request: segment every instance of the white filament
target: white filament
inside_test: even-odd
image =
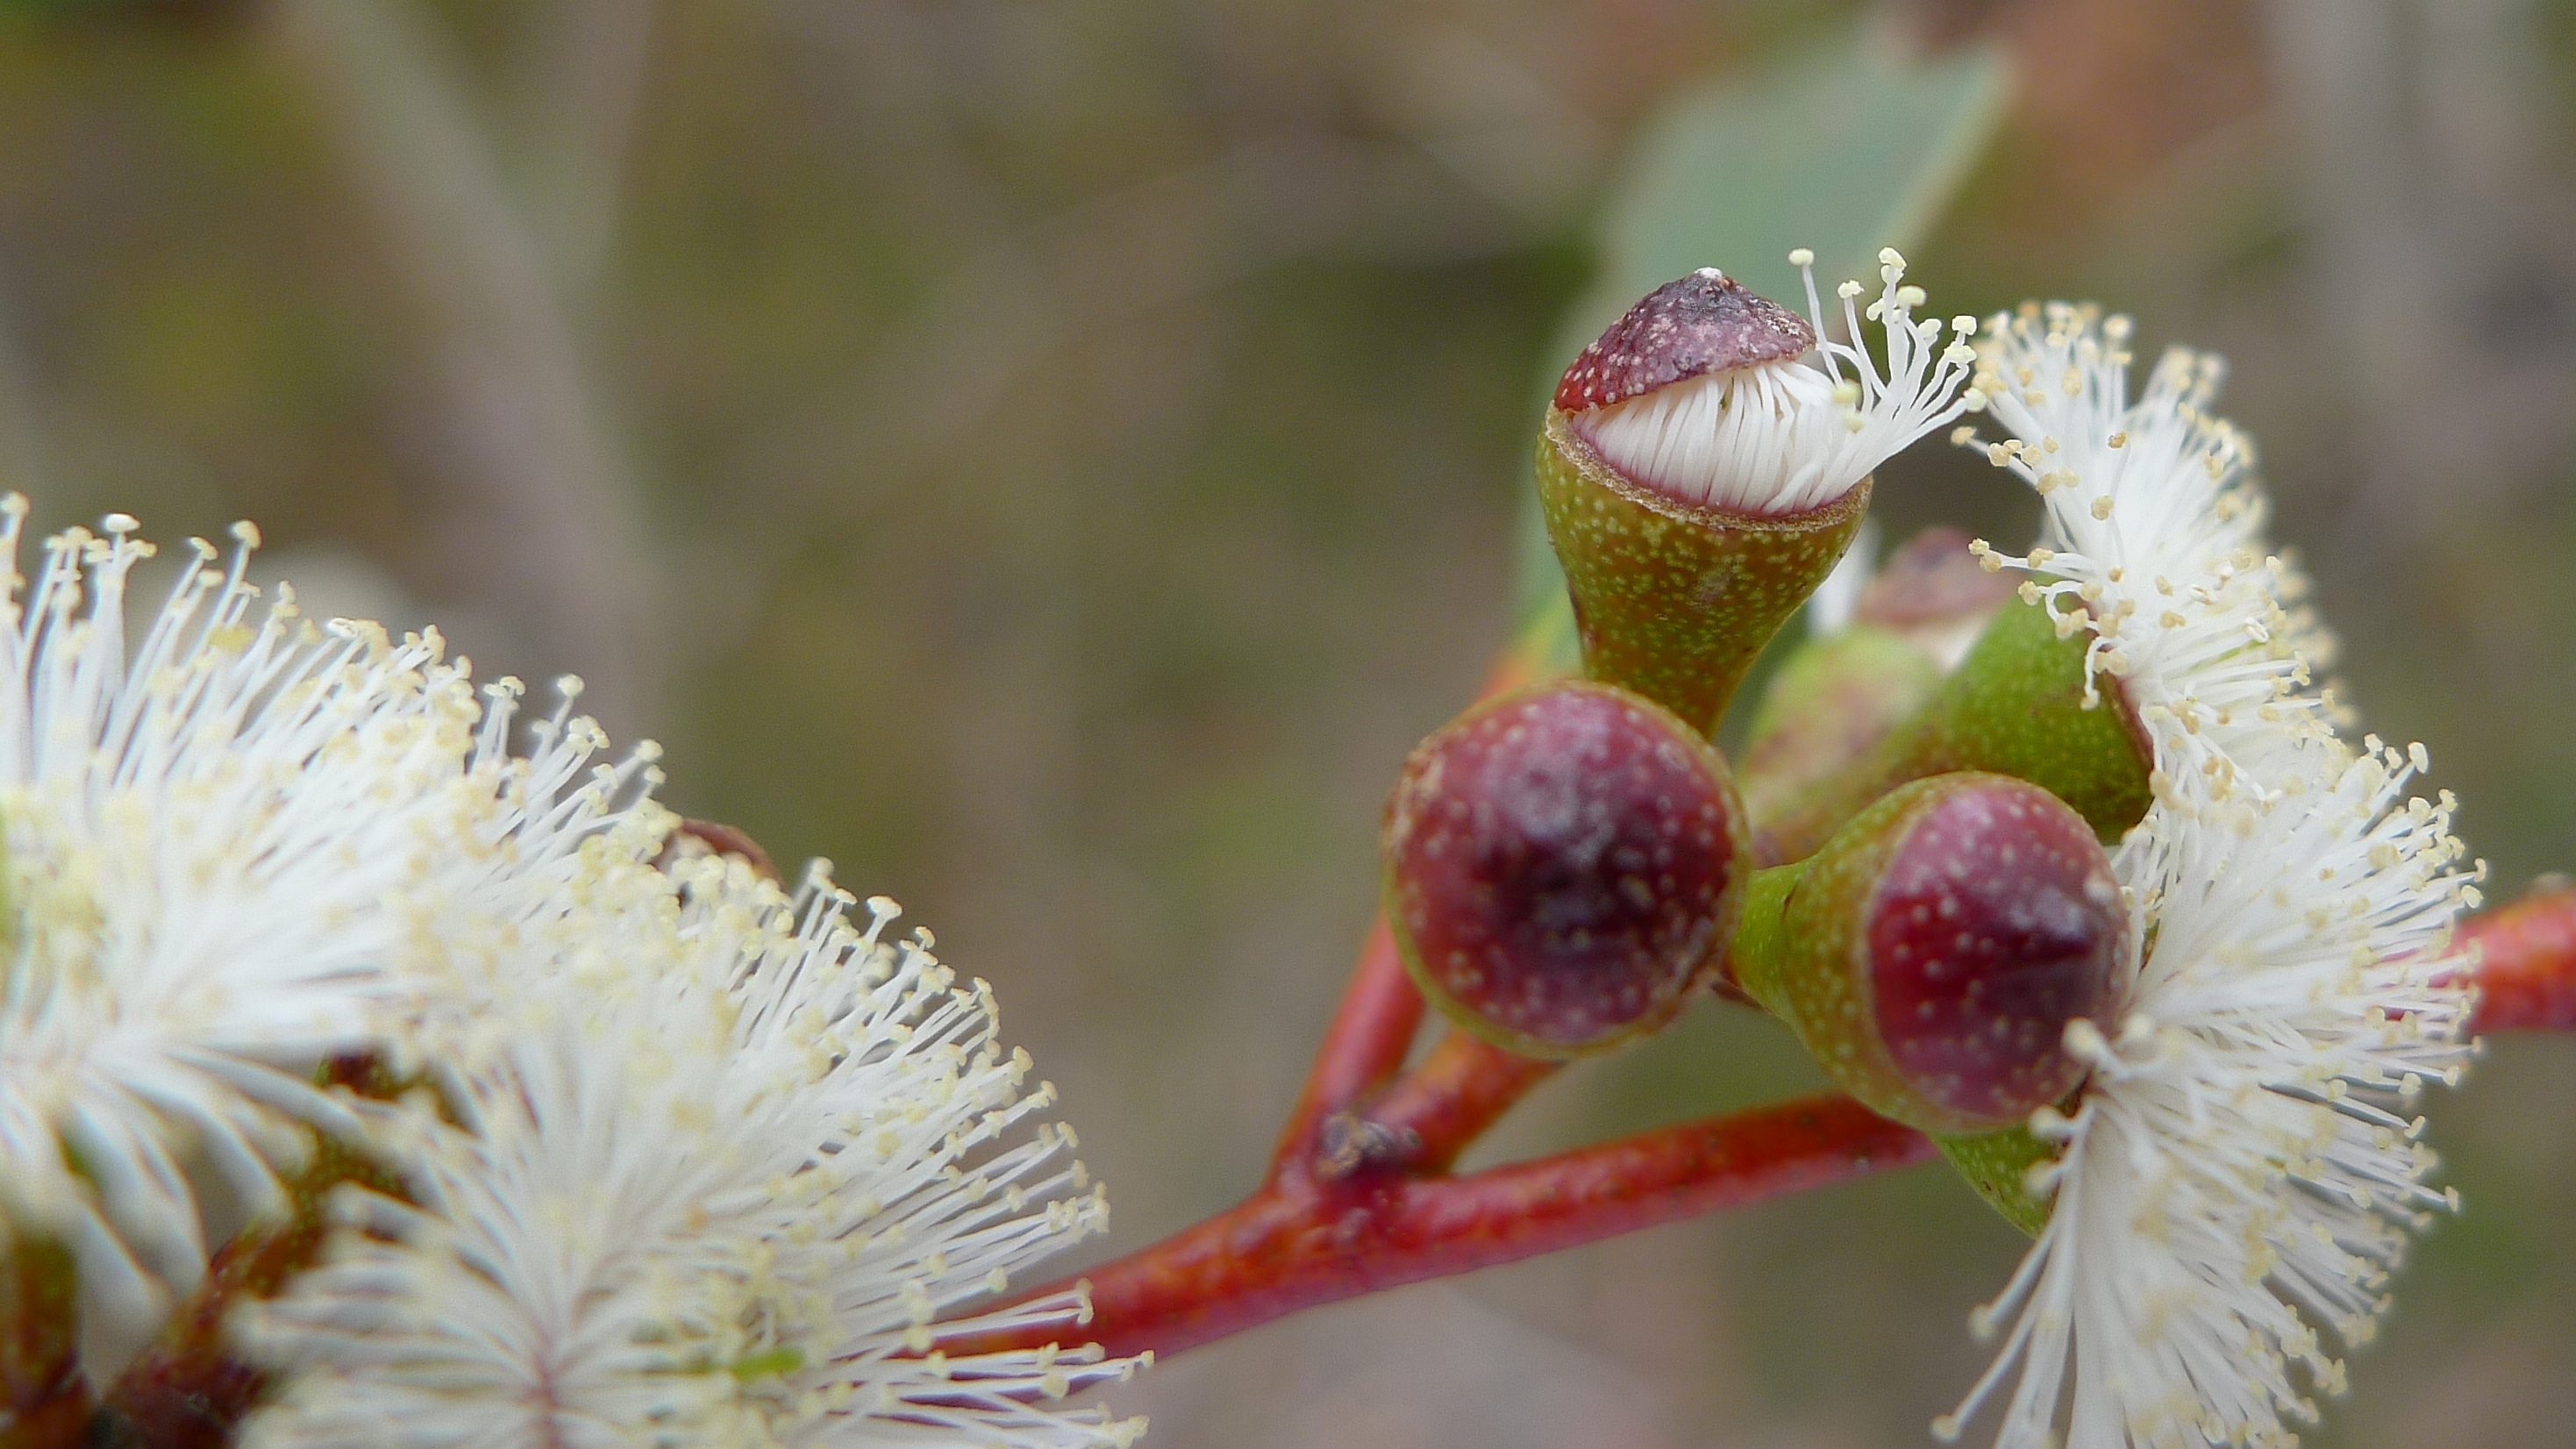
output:
[[[2402,755],[2372,739],[2365,754],[2317,774],[2303,791],[2188,817],[2157,805],[2115,859],[2145,953],[2115,1020],[2071,1024],[2067,1044],[2094,1068],[2070,1116],[2043,1110],[2033,1128],[2062,1154],[2034,1172],[2033,1189],[2054,1196],[2047,1224],[2002,1294],[1971,1320],[1981,1331],[2006,1326],[1994,1365],[1935,1433],[1949,1440],[1982,1408],[2000,1399],[1999,1449],[2195,1449],[2293,1444],[2287,1420],[2314,1420],[2317,1396],[2341,1393],[2346,1367],[2328,1346],[2369,1340],[2411,1231],[2456,1198],[2423,1182],[2435,1163],[2413,1111],[2423,1084],[2455,1084],[2476,1050],[2466,1035],[2471,999],[2450,925],[2479,895],[2448,827],[2453,802],[2403,798],[2421,750]]]
[[[351,1131],[350,1109],[313,1085],[312,1068],[329,1053],[385,1048],[387,1027],[422,991],[416,944],[483,885],[503,844],[541,871],[557,845],[467,767],[477,709],[463,663],[446,663],[435,632],[393,642],[374,624],[307,621],[284,585],[269,602],[243,577],[257,531],[240,524],[229,566],[205,542],[129,653],[125,594],[129,570],[153,551],[125,515],[51,538],[33,584],[14,569],[26,503],[0,503],[0,566],[8,570],[6,622],[0,622],[0,830],[5,830],[5,934],[0,945],[0,1206],[75,1255],[87,1371],[110,1372],[202,1277],[211,1239],[279,1200],[281,1175],[303,1159],[306,1125]],[[525,766],[543,773],[577,765],[551,746]],[[221,1183],[230,1208],[200,1202],[206,1182]]]
[[[818,873],[791,899],[740,862],[701,857],[662,872],[639,837],[592,850],[577,904],[499,953],[489,1000],[426,1023],[457,1124],[420,1112],[393,1126],[415,1203],[355,1194],[345,1211],[369,1227],[248,1321],[250,1339],[291,1377],[280,1401],[250,1422],[246,1444],[292,1448],[603,1442],[730,1446],[911,1442],[1049,1446],[1125,1446],[1143,1426],[1052,1401],[1136,1367],[1088,1348],[941,1356],[936,1345],[961,1331],[1072,1323],[1087,1312],[1078,1295],[1059,1295],[975,1319],[955,1313],[1105,1223],[1106,1209],[1058,1124],[1018,1130],[1054,1101],[1052,1086],[1026,1090],[1029,1057],[999,1049],[990,990],[962,986],[931,956],[926,932],[898,945],[881,939],[893,903],[872,900],[864,927],[845,919],[850,900]]]
[[[2225,370],[2219,358],[2178,348],[2167,351],[2135,404],[2127,396],[2129,322],[2090,306],[2051,303],[1992,318],[1980,348],[1979,390],[2009,438],[1988,444],[1959,429],[1962,440],[2034,485],[2044,503],[2041,545],[2018,557],[1974,545],[1989,568],[2009,566],[2049,576],[2024,587],[2025,598],[2052,610],[2063,636],[2088,631],[2088,693],[2101,675],[2111,675],[2156,744],[2159,793],[2173,803],[2225,799],[2241,783],[2262,795],[2313,770],[2338,710],[2330,694],[2311,689],[2313,671],[2330,661],[2334,643],[2303,604],[2308,582],[2292,562],[2270,551],[2264,526],[2269,506],[2252,477],[2252,446],[2245,434],[2209,412]]]
[[[1973,319],[1956,319],[1952,344],[1935,348],[1944,326],[1938,318],[1915,322],[1911,311],[1924,300],[1920,288],[1904,285],[1905,260],[1892,248],[1880,251],[1882,290],[1864,314],[1881,325],[1886,364],[1882,371],[1864,345],[1858,283],[1842,285],[1845,343],[1830,340],[1807,253],[1799,252],[1818,344],[1810,356],[1703,374],[1578,416],[1574,423],[1606,460],[1631,479],[1685,504],[1772,516],[1807,511],[1840,499],[1896,452],[1974,406],[1961,390],[1971,371]]]
[[[871,902],[864,927],[819,871],[792,898],[736,860],[662,861],[675,819],[649,797],[660,777],[649,744],[610,764],[568,678],[553,713],[520,727],[515,680],[476,690],[433,632],[395,642],[372,623],[306,621],[283,585],[270,601],[246,581],[249,525],[225,568],[206,544],[129,648],[126,580],[150,550],[124,515],[50,539],[32,584],[13,570],[26,504],[0,502],[0,888],[0,1213],[74,1256],[86,1374],[102,1384],[204,1277],[209,1246],[284,1197],[320,1130],[399,1169],[409,1202],[338,1188],[345,1227],[323,1261],[237,1323],[281,1387],[245,1433],[264,1445],[996,1443],[1014,1448],[1125,1445],[1142,1426],[1053,1401],[1134,1366],[1087,1349],[941,1355],[954,1333],[1078,1324],[1086,1310],[1077,1293],[959,1317],[1106,1215],[1061,1125],[1032,1123],[1054,1091],[1025,1088],[1028,1057],[1002,1051],[990,991],[959,987],[921,933],[899,946],[880,939],[892,903]],[[317,1087],[317,1062],[360,1051],[424,1085],[399,1107]]]

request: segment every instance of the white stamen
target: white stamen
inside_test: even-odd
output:
[[[2355,1345],[2369,1336],[2412,1225],[2455,1199],[2421,1183],[2431,1164],[2397,1113],[2406,1080],[2453,1080],[2472,1055],[2463,956],[2449,944],[2461,872],[2447,804],[2418,810],[2404,798],[2413,760],[2377,745],[2266,803],[2244,802],[2191,814],[2159,803],[2115,857],[2144,950],[2116,1038],[2082,1033],[2096,1064],[2072,1118],[2052,1114],[2041,1139],[2062,1142],[2049,1221],[1986,1321],[2012,1320],[1993,1365],[1937,1431],[1951,1436],[2011,1381],[1996,1436],[2001,1449],[2041,1449],[2071,1425],[2073,1443],[2107,1449],[2129,1446],[2287,1443],[2283,1408],[2341,1380],[2341,1364],[2320,1349],[2323,1332]]]
[[[1606,460],[1630,478],[1686,504],[1768,515],[1804,512],[1839,500],[1890,456],[1968,410],[1959,390],[1971,374],[1972,353],[1937,346],[1938,319],[1915,324],[1911,311],[1922,303],[1921,289],[1901,283],[1904,261],[1891,250],[1881,252],[1883,288],[1868,314],[1880,323],[1886,362],[1883,370],[1860,342],[1863,327],[1848,305],[1859,284],[1844,284],[1846,341],[1832,341],[1814,289],[1811,252],[1792,254],[1803,275],[1819,345],[1806,357],[1704,374],[1576,417],[1576,425]]]
[[[2137,402],[2128,398],[2127,319],[2102,316],[2098,308],[2051,302],[1990,319],[1978,351],[1989,413],[2012,435],[1987,455],[2032,483],[2043,499],[2042,547],[2001,562],[2050,576],[2037,597],[2063,620],[2080,609],[2089,635],[2088,696],[2098,698],[2101,674],[2108,673],[2153,739],[2158,769],[2205,799],[2220,799],[2240,782],[2258,798],[2304,776],[2331,754],[2331,710],[2309,681],[2331,658],[2334,643],[2304,606],[2305,577],[2271,555],[2263,536],[2268,507],[2253,479],[2251,440],[2209,411],[2225,369],[2217,358],[2180,349],[2166,353]]]

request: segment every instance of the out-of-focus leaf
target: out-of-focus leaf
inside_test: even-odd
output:
[[[1785,257],[1794,246],[1814,248],[1821,282],[1870,275],[1879,246],[1911,246],[1926,232],[1992,136],[2003,112],[2009,78],[2001,53],[1974,47],[1927,59],[1904,56],[1884,37],[1864,27],[1842,44],[1749,74],[1732,75],[1675,98],[1641,133],[1624,174],[1603,209],[1598,235],[1601,266],[1541,369],[1547,389],[1581,346],[1648,290],[1700,266],[1719,266],[1756,292],[1803,307],[1802,284]],[[1575,636],[1561,576],[1530,489],[1521,514],[1516,646],[1535,668],[1572,668]]]

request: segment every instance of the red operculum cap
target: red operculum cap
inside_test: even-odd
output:
[[[2016,579],[1981,568],[1966,531],[1943,525],[1920,531],[1881,562],[1858,597],[1854,621],[1902,632],[1969,621],[1979,625],[2015,596]]]
[[[1411,755],[1388,805],[1382,842],[1389,913],[1406,960],[1429,997],[1458,1024],[1502,1046],[1538,1055],[1573,1055],[1620,1041],[1666,1022],[1707,977],[1739,911],[1750,858],[1740,804],[1724,759],[1680,719],[1642,697],[1612,686],[1566,680],[1482,704],[1429,738]]]
[[[1554,396],[1554,407],[1573,414],[1621,402],[1700,375],[1798,358],[1815,346],[1815,333],[1806,319],[1749,291],[1714,268],[1704,268],[1650,292],[1582,352],[1564,374]]]
[[[2108,859],[2085,820],[2046,791],[2017,779],[1963,775],[1925,804],[1890,858],[1870,905],[1866,940],[1877,1026],[1895,1067],[1915,1090],[1944,1110],[1998,1127],[2024,1120],[2035,1108],[2060,1100],[2079,1081],[2084,1067],[2063,1048],[2065,1028],[2076,1017],[2100,1021],[2111,1008],[2131,950],[2130,924]]]

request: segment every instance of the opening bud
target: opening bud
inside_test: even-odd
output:
[[[1867,312],[1884,330],[1885,368],[1862,347],[1856,283],[1843,289],[1847,343],[1827,340],[1810,276],[1808,318],[1751,293],[1715,269],[1703,269],[1651,292],[1583,352],[1562,377],[1539,444],[1539,486],[1549,534],[1567,576],[1589,675],[1644,692],[1704,731],[1712,728],[1754,657],[1846,550],[1867,508],[1870,472],[1889,455],[1965,410],[1958,395],[1974,360],[1963,339],[1936,349],[1941,322],[1911,320],[1921,290],[1901,284],[1903,259],[1882,251],[1882,293]]]
[[[1658,705],[1620,688],[1561,680],[1479,705],[1427,739],[1410,755],[1386,809],[1382,854],[1387,912],[1403,959],[1430,1001],[1460,1027],[1498,1046],[1531,1055],[1561,1058],[1604,1049],[1666,1024],[1712,975],[1737,922],[1751,868],[1745,820],[1726,762],[1693,728]]]
[[[1896,790],[1857,816],[1808,861],[1758,873],[1731,956],[1736,978],[1747,992],[1783,1019],[1844,1089],[1881,1114],[1934,1134],[1988,1133],[2025,1122],[2034,1110],[2060,1101],[2080,1081],[2085,1067],[2064,1045],[2069,1022],[2105,1018],[2135,953],[2130,920],[2107,855],[2082,817],[2042,789],[2010,777],[1962,772],[1919,781]]]

